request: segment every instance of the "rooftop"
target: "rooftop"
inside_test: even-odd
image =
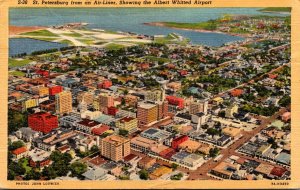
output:
[[[274,166],[267,164],[262,163],[254,170],[257,172],[268,175],[270,174],[274,167]]]
[[[116,135],[110,135],[112,136],[107,136],[106,138],[102,139],[102,141],[108,142],[117,146],[130,141],[129,140],[129,139]]]
[[[83,119],[82,121],[78,122],[78,124],[83,125],[89,127],[94,127],[98,125],[100,125],[100,123],[96,121],[87,119]]]
[[[125,123],[123,122],[128,122],[134,120],[136,118],[130,117],[125,117],[121,119],[120,118],[120,122]]]
[[[154,107],[156,107],[156,105],[154,104],[146,103],[142,102],[138,104],[138,107],[146,109],[150,109]]]
[[[47,152],[41,149],[36,148],[32,150],[29,153],[29,155],[34,162],[41,161],[42,161],[49,158],[51,153],[49,152]]]

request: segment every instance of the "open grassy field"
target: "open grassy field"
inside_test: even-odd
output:
[[[9,66],[12,67],[20,67],[26,65],[31,62],[32,62],[31,60],[27,59],[17,59],[9,58]]]
[[[217,23],[213,21],[205,21],[207,22],[195,23],[184,23],[168,22],[163,22],[164,26],[169,27],[179,28],[188,29],[192,29],[197,30],[195,29],[211,30],[215,30],[217,27]]]
[[[111,43],[105,46],[105,48],[109,50],[117,50],[125,47],[125,46],[118,44],[115,43]]]
[[[16,76],[20,76],[21,77],[25,76],[25,73],[20,71],[12,71],[8,73],[10,74],[8,75]]]
[[[35,31],[23,33],[21,35],[33,36],[37,36],[52,37],[58,37],[58,35],[51,32],[47,30],[38,30],[36,31]]]

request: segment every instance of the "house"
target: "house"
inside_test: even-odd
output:
[[[187,140],[178,145],[178,148],[186,151],[187,152],[192,153],[197,151],[201,144],[199,142],[195,141],[188,139],[190,140]]]
[[[38,137],[40,133],[31,129],[32,128],[27,127],[23,127],[21,128],[17,131],[15,133],[16,136],[20,139],[24,140],[26,142],[32,142],[33,139]]]
[[[281,115],[281,119],[286,122],[290,120],[291,118],[291,112],[286,112]]]
[[[155,162],[156,164],[156,159],[151,157],[146,156],[139,161],[138,162],[138,167],[139,167],[143,169],[149,169]]]
[[[214,168],[211,171],[212,174],[221,178],[226,179],[231,179],[231,177],[234,172],[239,170],[239,165],[237,164],[233,164],[226,162],[223,161]]]
[[[158,179],[164,175],[168,174],[172,172],[172,169],[168,167],[164,166],[162,166],[158,168],[153,171],[149,176],[150,179],[153,180]]]
[[[105,169],[101,168],[94,168],[96,169],[92,168],[94,169],[89,169],[89,170],[82,174],[82,176],[84,176],[86,180],[104,180],[106,178],[107,172]]]
[[[15,160],[18,160],[27,156],[28,155],[28,151],[26,147],[24,146],[19,148],[18,148],[14,150],[11,152],[13,156],[14,161]]]
[[[235,139],[239,137],[240,137],[241,133],[241,129],[240,128],[230,127],[232,126],[228,126],[224,128],[223,127],[222,131],[224,134],[229,136],[233,139]]]
[[[254,173],[263,175],[264,178],[265,176],[265,178],[269,176],[274,168],[274,166],[267,164],[261,163],[254,171]]]
[[[219,97],[217,97],[213,99],[213,103],[214,105],[218,105],[222,103],[223,103],[224,99],[223,101],[223,98]]]
[[[30,159],[29,161],[29,165],[32,167],[37,168],[42,168],[49,165],[51,163],[50,156],[51,153],[43,150],[41,149],[36,148],[32,150],[31,150],[28,155]]]

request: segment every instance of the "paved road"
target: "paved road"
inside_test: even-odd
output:
[[[271,163],[247,156],[241,155],[243,154],[236,153],[236,150],[251,139],[254,136],[260,132],[264,129],[271,123],[276,120],[278,116],[287,111],[285,108],[283,108],[280,110],[272,116],[262,121],[262,124],[251,132],[247,132],[243,131],[243,136],[232,144],[226,149],[222,149],[220,152],[223,156],[220,160],[216,161],[216,162],[211,159],[200,167],[195,171],[191,171],[190,174],[189,179],[193,180],[198,179],[206,179],[208,178],[207,173],[212,169],[218,165],[220,163],[232,155],[234,155],[239,156],[243,158],[255,160],[263,163],[267,163],[269,164]],[[281,166],[277,165],[275,166],[282,168]],[[272,164],[270,165],[274,165],[276,164]]]

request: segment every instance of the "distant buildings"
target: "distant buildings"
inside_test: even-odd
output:
[[[98,87],[103,89],[107,89],[112,86],[112,81],[108,80],[103,80],[98,86]]]
[[[170,105],[174,105],[178,107],[179,109],[183,109],[184,107],[184,99],[182,98],[177,97],[173,96],[167,96],[166,99]]]

